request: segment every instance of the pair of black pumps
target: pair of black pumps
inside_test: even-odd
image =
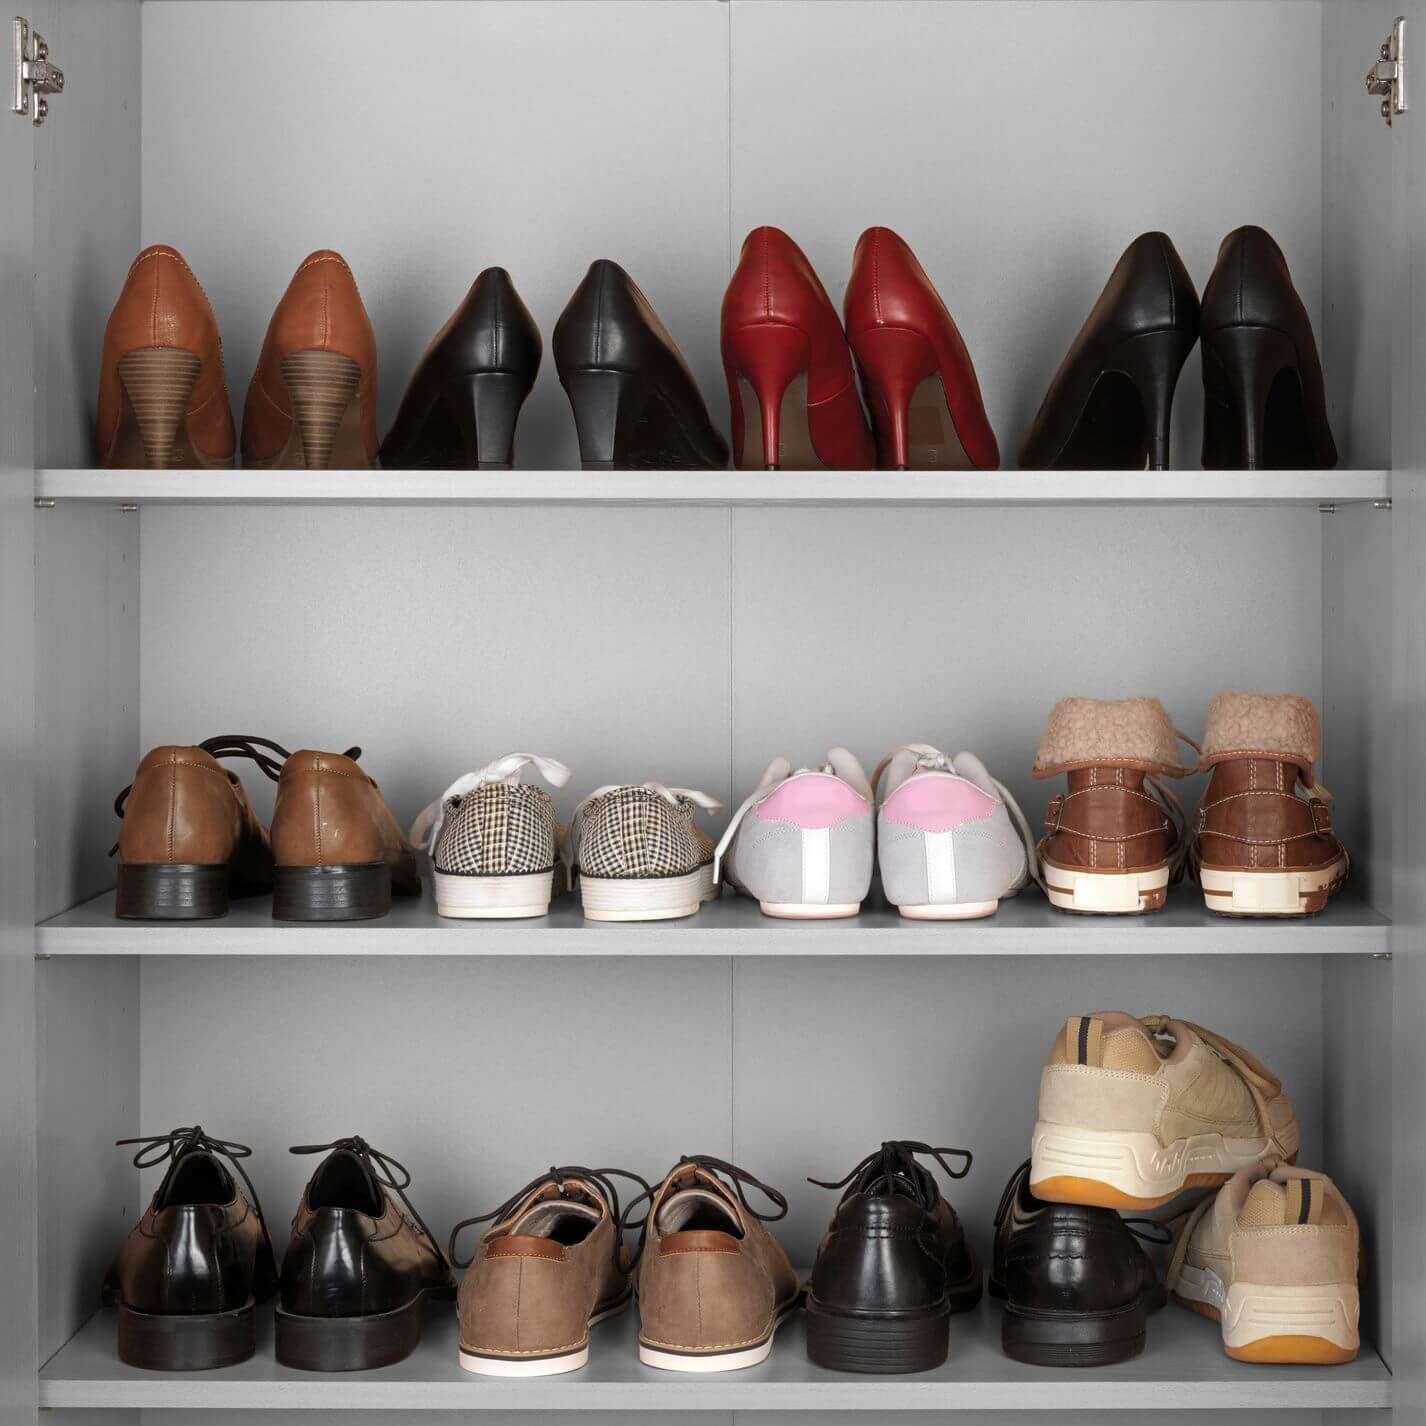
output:
[[[726,467],[729,447],[714,425],[687,363],[645,296],[619,264],[603,259],[594,262],[560,316],[553,333],[553,355],[574,414],[583,469],[706,469]],[[511,469],[517,419],[541,364],[542,342],[537,324],[503,268],[489,268],[478,276],[467,296],[428,347],[408,385],[394,423],[381,448],[381,464],[390,469]]]
[[[1323,371],[1308,312],[1295,289],[1281,248],[1263,228],[1245,225],[1225,237],[1201,302],[1171,239],[1159,231],[1141,235],[1126,250],[1061,365],[1018,455],[1022,469],[1168,469],[1170,458],[1170,416],[1179,374],[1196,341],[1201,343],[1204,392],[1203,466],[1208,469],[1327,469],[1336,465],[1337,453],[1328,422]]]

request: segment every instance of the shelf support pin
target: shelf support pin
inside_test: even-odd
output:
[[[1389,951],[1385,952],[1376,952],[1372,953],[1372,959],[1376,961],[1383,961],[1390,962],[1393,958],[1393,953]]]
[[[45,510],[55,508],[56,501],[51,498],[34,498],[34,508],[37,510]]]
[[[138,511],[138,505],[134,503],[122,503],[119,507],[120,513],[134,513]]]
[[[1392,499],[1389,497],[1375,500],[1372,503],[1373,509],[1383,511],[1391,511],[1392,507]]]
[[[1337,510],[1337,505],[1333,502],[1320,502],[1318,506],[1319,514],[1326,515],[1335,514]]]

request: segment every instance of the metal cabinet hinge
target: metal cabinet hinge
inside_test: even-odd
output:
[[[10,108],[17,114],[28,114],[36,128],[43,123],[48,113],[47,95],[61,93],[64,87],[64,72],[49,61],[48,47],[43,37],[31,29],[26,19],[16,16],[13,21],[13,85]]]
[[[1381,98],[1381,113],[1388,126],[1392,125],[1394,116],[1408,111],[1404,46],[1405,17],[1398,16],[1394,21],[1389,39],[1381,45],[1379,59],[1366,76],[1367,93]]]

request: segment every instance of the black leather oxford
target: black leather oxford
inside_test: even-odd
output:
[[[981,1276],[958,1218],[941,1193],[932,1172],[917,1161],[916,1155],[930,1155],[953,1180],[964,1177],[971,1165],[971,1153],[910,1141],[887,1141],[836,1184],[811,1180],[823,1187],[846,1189],[818,1250],[806,1297],[807,1348],[810,1359],[821,1366],[864,1373],[905,1373],[931,1369],[943,1363],[948,1355],[950,1314],[974,1308],[982,1294]],[[945,1155],[963,1158],[963,1166],[952,1170]]]
[[[1137,1355],[1145,1346],[1148,1314],[1164,1305],[1167,1296],[1130,1223],[1138,1221],[1151,1241],[1167,1242],[1168,1231],[1148,1220],[1126,1220],[1111,1209],[1041,1201],[1030,1192],[1028,1160],[1011,1175],[997,1212],[990,1294],[1005,1301],[1001,1339],[1005,1354],[1017,1360],[1045,1366],[1089,1366],[1111,1364]]]

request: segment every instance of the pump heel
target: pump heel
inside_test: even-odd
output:
[[[1301,372],[1296,347],[1286,333],[1264,326],[1235,326],[1203,334],[1203,371],[1205,398],[1203,463],[1206,468],[1245,468],[1250,470],[1313,464],[1301,434]],[[1284,411],[1295,401],[1297,414],[1280,422],[1285,428],[1270,442],[1273,410],[1281,400]]]
[[[781,324],[744,325],[724,333],[724,356],[733,376],[731,397],[741,415],[742,443],[735,462],[739,469],[825,469],[812,443],[809,422],[807,384],[811,353],[808,338],[799,328]]]
[[[619,468],[620,432],[629,430],[637,420],[644,384],[636,374],[610,369],[585,369],[563,372],[562,379],[574,416],[580,451],[581,465],[584,470],[607,470]]]
[[[1125,341],[1106,365],[1106,372],[1118,371],[1129,379],[1138,395],[1142,411],[1144,438],[1147,448],[1147,469],[1155,471],[1169,470],[1171,458],[1171,419],[1174,396],[1179,376],[1196,339],[1195,335],[1179,330],[1168,330],[1136,336]]]
[[[292,401],[303,467],[310,470],[332,469],[334,457],[361,469],[368,464],[360,438],[357,411],[357,394],[361,378],[361,368],[353,358],[324,350],[303,350],[283,356],[280,367]]]
[[[141,464],[146,468],[165,469],[184,462],[175,459],[181,446],[188,445],[184,437],[188,402],[202,365],[198,355],[177,348],[136,348],[118,359],[118,374],[125,400],[119,440],[136,457],[142,452]]]
[[[973,467],[951,421],[935,349],[923,334],[906,328],[885,326],[866,329],[849,339],[869,398],[878,450],[890,459],[885,464],[896,470]]]

